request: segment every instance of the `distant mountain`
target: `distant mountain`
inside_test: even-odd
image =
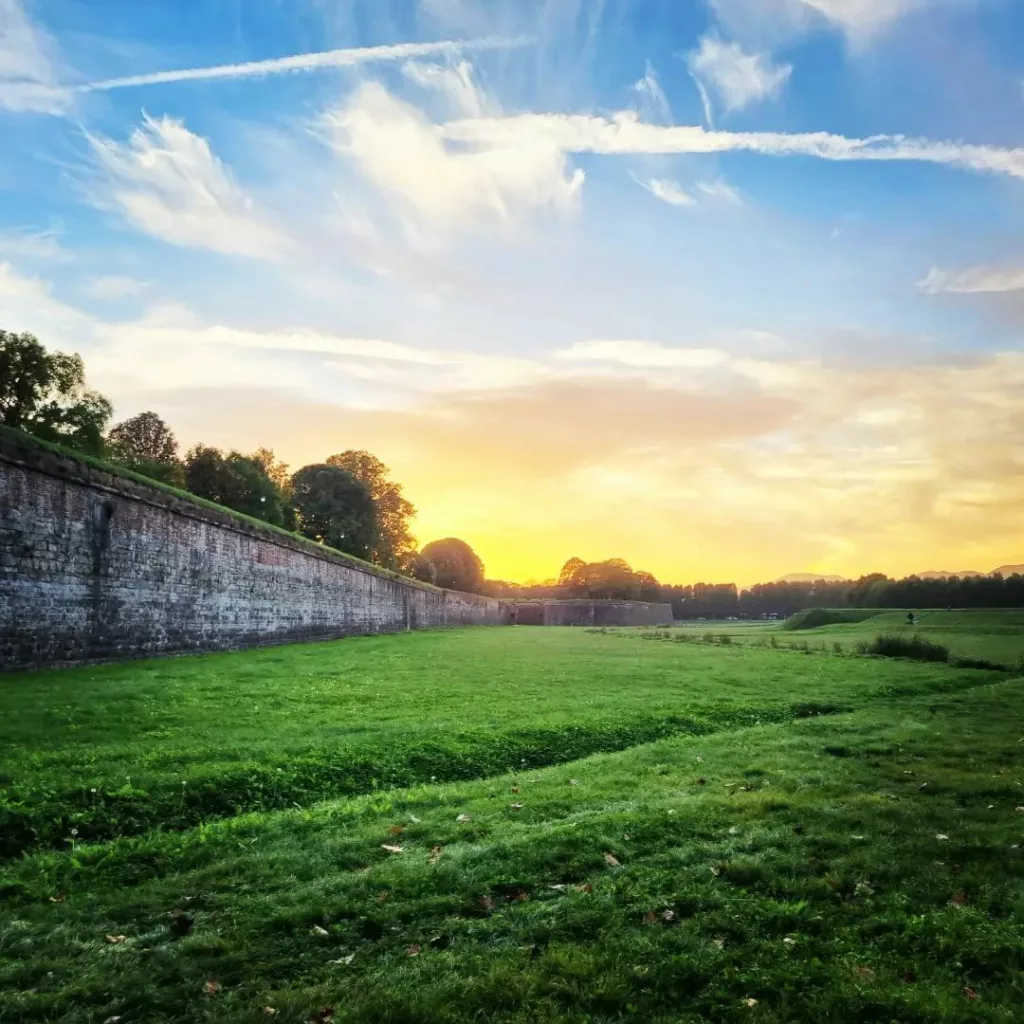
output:
[[[920,572],[913,574],[922,579],[946,579],[955,576],[962,578],[969,577],[982,577],[989,574],[973,570],[955,571],[937,570],[929,570]]]
[[[781,577],[773,581],[777,583],[801,583],[820,582],[837,583],[848,582],[847,578],[836,575],[826,575],[807,573],[793,573]]]
[[[1024,564],[1019,564],[1015,565],[1003,565],[994,570],[990,575],[1001,574],[999,575],[1008,576],[1018,574],[1024,575]]]

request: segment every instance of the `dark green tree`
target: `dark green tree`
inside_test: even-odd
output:
[[[280,526],[285,525],[285,502],[280,490],[256,461],[235,451],[226,454],[211,446],[196,444],[185,456],[185,487],[194,494],[255,518]]]
[[[184,467],[179,459],[177,441],[166,423],[154,412],[146,411],[111,427],[106,439],[107,456],[137,472],[179,487],[185,486]]]
[[[80,356],[57,352],[49,353],[33,334],[0,331],[0,423],[35,435],[45,440],[66,445],[96,455],[103,453],[103,431],[113,411],[111,404],[104,396],[86,386],[84,365]]]
[[[400,568],[403,557],[415,550],[415,541],[410,530],[410,521],[417,509],[403,496],[401,486],[389,479],[389,469],[377,457],[363,450],[348,450],[328,458],[325,464],[343,469],[367,486],[376,506],[379,536],[371,551],[371,560],[376,564],[393,569]]]
[[[324,464],[313,464],[300,469],[292,477],[292,493],[301,532],[307,537],[360,558],[368,559],[379,540],[379,527],[376,507],[369,489],[364,483],[342,468]]]
[[[421,557],[433,566],[435,575],[434,582],[441,587],[473,593],[480,593],[484,582],[484,567],[481,560],[467,543],[457,538],[445,538],[426,545],[421,552]]]

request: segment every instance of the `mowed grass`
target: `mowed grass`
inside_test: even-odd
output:
[[[948,647],[954,657],[984,659],[1014,668],[1024,664],[1024,609],[996,609],[992,610],[915,610],[917,622],[913,627],[906,622],[907,611],[880,611],[861,621],[793,631],[782,629],[782,623],[757,621],[741,622],[691,622],[677,624],[672,631],[699,638],[710,632],[716,637],[727,635],[736,644],[769,644],[772,635],[781,647],[806,643],[812,649],[832,651],[837,643],[844,653],[854,653],[858,642],[869,642],[881,634],[910,637],[919,636]],[[871,610],[854,610],[863,614]]]
[[[1024,682],[1011,680],[936,697],[888,698],[851,714],[750,727],[706,737],[679,737],[566,765],[467,783],[422,786],[221,821],[179,833],[158,833],[26,858],[6,865],[0,933],[0,1017],[6,1022],[180,1021],[521,1022],[703,1021],[960,1022],[1019,1020],[1024,991],[1021,724],[1024,718]]]
[[[905,694],[972,686],[985,675],[941,666],[893,665],[870,659],[814,659],[760,652],[665,645],[580,630],[518,627],[409,634],[0,677],[0,856],[165,828],[180,828],[247,811],[302,806],[333,795],[365,793],[391,786],[482,777],[521,767],[538,767],[680,734],[698,734],[855,708],[896,688]]]

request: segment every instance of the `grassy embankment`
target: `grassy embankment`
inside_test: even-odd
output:
[[[1021,742],[1024,683],[996,673],[870,658],[811,658],[789,651],[659,644],[577,631],[522,628],[405,635],[0,679],[4,783],[51,846],[6,863],[0,885],[0,1019],[7,1021],[252,1021],[258,1019],[360,1021],[1012,1021],[1024,999],[1024,883]],[[280,790],[241,794],[236,807],[281,806],[302,765],[332,764],[338,771],[304,776],[297,806],[237,814],[215,802],[220,780],[285,777]],[[69,794],[88,792],[103,806],[129,775],[138,816],[121,824]],[[169,798],[176,789],[201,792],[192,811],[210,820],[190,829]],[[389,771],[405,786],[314,802],[350,785],[388,784]],[[84,844],[85,828],[146,833]],[[66,801],[66,834],[45,831]],[[542,768],[588,751],[614,751]],[[800,717],[812,707],[846,713]]]

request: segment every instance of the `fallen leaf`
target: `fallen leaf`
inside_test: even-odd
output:
[[[515,802],[510,804],[510,808],[517,811],[522,809],[525,805],[523,803]]]
[[[126,942],[126,935],[111,935],[109,934],[105,936],[106,941],[111,944],[120,944]]]
[[[431,864],[435,864],[440,858],[442,854],[442,845],[436,845],[432,847],[431,852],[428,858],[428,862]]]
[[[866,980],[874,978],[875,972],[871,968],[864,966],[858,966],[855,972],[858,976]]]
[[[697,756],[696,758],[696,762],[699,763],[704,763],[704,760],[702,756]]]
[[[277,1015],[278,1011],[277,1009],[271,1006],[265,1006],[263,1009],[263,1014],[266,1016],[273,1016]]]
[[[436,935],[430,939],[430,947],[437,949],[446,949],[451,945],[452,941],[451,936],[443,935]]]
[[[758,1002],[757,998],[749,997],[744,1000],[745,1004],[748,1008],[752,1008],[756,1006]]]
[[[510,791],[515,794],[517,794],[520,792],[520,788],[518,785],[514,785],[510,787]]]
[[[459,814],[456,819],[456,822],[461,823],[466,823],[472,820],[470,815],[464,814]]]
[[[957,891],[950,900],[951,905],[958,907],[963,907],[967,905],[969,901],[966,893],[962,891]]]
[[[607,864],[613,867],[621,866],[621,862],[610,852],[606,852],[604,855],[604,859]]]
[[[575,786],[579,784],[578,780],[570,778],[567,783],[571,786]]]
[[[525,890],[519,889],[512,893],[509,899],[513,901],[525,902],[529,900],[529,895]]]
[[[978,993],[974,989],[965,986],[962,990],[962,994],[969,1000],[975,1000],[979,998]]]
[[[856,884],[855,889],[855,894],[860,895],[874,895],[874,888],[867,881],[861,881]]]
[[[537,783],[541,782],[541,778],[539,777],[535,777],[530,780],[531,783]]]
[[[203,986],[203,991],[205,995],[212,996],[220,992],[222,987],[220,982],[215,980],[207,980]]]
[[[791,937],[784,937],[783,940],[783,944],[790,947],[796,945],[796,940]]]
[[[103,1024],[117,1024],[121,1021],[122,1017],[120,1015],[108,1016],[104,1021]]]
[[[654,925],[657,920],[657,916],[654,910],[649,910],[644,916],[644,923],[647,925]]]
[[[328,930],[318,925],[314,924],[310,930],[310,934],[321,937],[327,937],[329,934]]]
[[[676,918],[675,912],[671,909],[666,909],[662,911],[660,916],[662,920],[668,923],[672,922]]]
[[[584,893],[593,893],[593,886],[589,883],[582,883],[575,887],[576,891]]]
[[[936,840],[943,841],[949,841],[949,835],[941,833],[937,833],[935,836]]]
[[[334,1008],[332,1005],[328,1005],[321,1008],[313,1019],[318,1024],[329,1024],[333,1017],[334,1013]]]
[[[417,944],[412,944],[406,948],[406,955],[409,957],[414,957],[419,955],[421,951],[421,946]]]
[[[410,814],[410,822],[416,824],[420,823],[421,819],[414,815]]]
[[[404,830],[404,826],[395,824],[389,827],[388,832],[391,836],[398,836],[402,834]]]
[[[66,900],[66,894],[62,892],[54,896],[49,897],[49,902],[54,903],[64,903]]]
[[[724,949],[725,945],[725,939],[722,937],[716,937],[711,940],[712,943],[716,948],[720,950]]]
[[[381,848],[386,851],[390,853],[398,854],[403,852],[403,847],[398,845],[381,844]]]
[[[715,865],[710,866],[710,870],[713,875],[717,877],[721,875],[722,869]]]
[[[928,787],[929,783],[927,782],[922,782],[918,787],[919,790],[923,790]]]
[[[389,894],[387,890],[382,890],[377,897],[378,901],[384,902],[389,898]]]
[[[479,898],[478,903],[481,908],[485,910],[489,910],[493,909],[494,903],[492,898],[488,896]]]
[[[730,835],[739,835],[740,831],[739,827],[733,825],[728,831]]]
[[[338,959],[329,960],[327,964],[342,965],[349,965],[354,961],[356,953],[353,953]]]
[[[1024,806],[1018,806],[1014,808],[1017,813],[1024,813]]]

